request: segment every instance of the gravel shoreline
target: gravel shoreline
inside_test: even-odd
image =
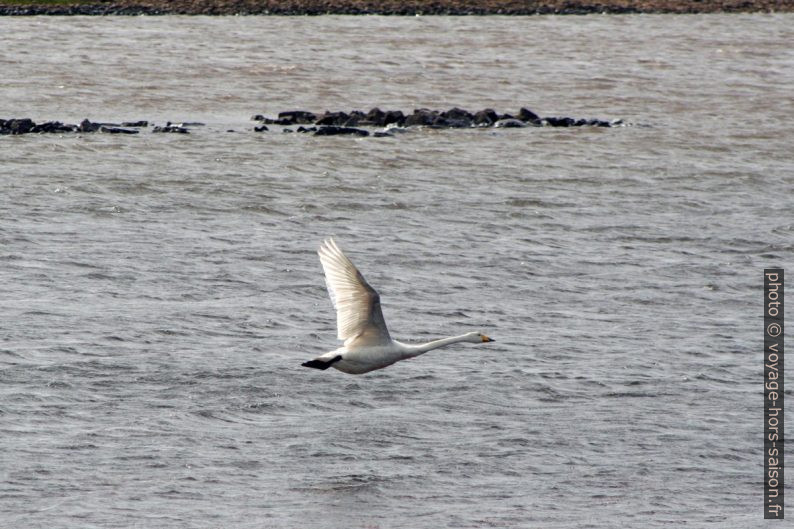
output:
[[[165,15],[172,14],[195,15],[321,15],[328,14],[361,15],[373,14],[384,15],[494,15],[580,14],[603,13],[617,14],[636,13],[670,13],[681,14],[729,12],[794,12],[794,0],[528,0],[291,0],[99,0],[74,4],[12,3],[0,1],[0,16],[59,15]]]

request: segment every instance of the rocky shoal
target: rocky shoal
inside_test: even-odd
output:
[[[122,134],[138,134],[140,129],[149,127],[149,122],[145,120],[117,123],[106,123],[92,122],[85,118],[79,125],[63,123],[59,121],[49,121],[37,123],[28,118],[13,118],[11,119],[0,119],[0,135],[15,135],[43,133],[99,133]],[[188,125],[201,125],[197,123],[176,125],[169,122],[165,126],[152,126],[151,133],[188,133]]]
[[[303,110],[282,111],[273,118],[258,114],[251,118],[260,124],[253,128],[253,132],[267,132],[279,125],[281,132],[311,133],[316,136],[344,135],[384,137],[392,136],[395,132],[426,128],[437,129],[492,128],[555,127],[611,127],[625,125],[622,120],[611,120],[564,117],[542,117],[525,107],[520,108],[518,112],[501,114],[489,108],[473,112],[457,107],[447,110],[416,109],[408,115],[400,110],[382,110],[376,107],[366,112],[355,110],[349,112],[341,111],[329,111],[319,114]],[[52,121],[37,123],[27,118],[0,119],[0,135],[14,135],[42,133],[97,133],[136,134],[150,126],[147,120],[116,123],[99,123],[85,119],[78,125]],[[174,124],[168,122],[162,126],[152,126],[151,133],[175,133],[188,134],[190,128],[204,124],[194,122]]]
[[[456,107],[448,110],[415,109],[412,113],[406,114],[399,110],[382,110],[376,107],[366,112],[355,110],[349,112],[339,111],[327,111],[320,115],[304,110],[282,111],[274,118],[259,114],[251,117],[264,125],[254,128],[257,132],[268,130],[267,125],[289,126],[294,125],[312,125],[312,127],[299,127],[298,132],[313,132],[317,135],[346,134],[367,135],[367,130],[361,127],[385,127],[384,134],[396,128],[424,127],[433,128],[480,128],[495,127],[499,128],[548,127],[611,127],[623,124],[622,120],[589,119],[566,117],[542,117],[525,107],[513,114],[506,113],[500,114],[489,108],[473,112]]]

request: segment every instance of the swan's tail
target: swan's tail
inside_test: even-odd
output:
[[[316,369],[325,370],[332,366],[336,362],[342,360],[342,355],[338,355],[333,358],[329,360],[324,360],[321,358],[317,358],[300,364],[304,367],[314,368]]]

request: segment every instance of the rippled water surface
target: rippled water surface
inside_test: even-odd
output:
[[[35,528],[373,528],[762,527],[761,269],[792,263],[794,20],[791,15],[734,16],[593,16],[508,18],[260,17],[0,18],[0,119],[204,121],[191,135],[34,135],[0,138],[0,526]],[[382,295],[386,320],[397,339],[424,340],[481,329],[498,340],[491,345],[456,345],[361,377],[301,368],[299,363],[336,346],[334,319],[315,249],[332,234]],[[411,131],[393,138],[353,138],[253,132],[249,115],[287,110],[366,110],[374,106],[407,111],[420,107],[513,110],[525,105],[541,114],[623,119],[638,126],[613,128]]]

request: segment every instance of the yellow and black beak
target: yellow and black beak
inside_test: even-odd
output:
[[[481,335],[482,341],[483,342],[491,342],[496,341],[492,339],[485,335]]]

